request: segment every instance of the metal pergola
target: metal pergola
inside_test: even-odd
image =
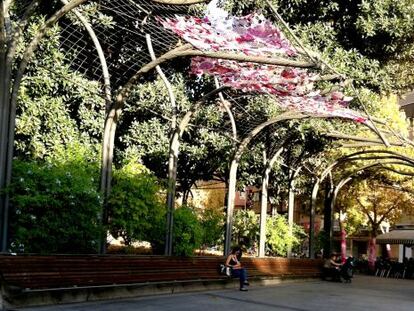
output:
[[[414,166],[414,159],[394,151],[378,149],[372,149],[352,153],[341,158],[335,161],[325,169],[315,181],[312,192],[310,220],[310,256],[314,258],[314,232],[315,210],[318,192],[321,184],[331,175],[334,170],[342,165],[366,163],[340,176],[339,180],[333,183],[332,178],[328,184],[329,186],[325,195],[324,224],[324,229],[328,234],[330,243],[326,246],[325,253],[330,253],[332,246],[333,230],[332,232],[333,213],[337,197],[340,190],[356,176],[360,172],[373,168],[380,170],[387,170],[402,175],[413,176],[414,172],[397,170],[392,166],[407,167],[413,170]]]
[[[0,7],[0,189],[8,187],[11,181],[16,109],[19,89],[28,64],[34,59],[40,42],[47,39],[47,30],[58,24],[65,35],[61,42],[61,49],[65,51],[73,69],[98,82],[100,86],[100,96],[106,101],[106,112],[102,138],[102,157],[100,189],[106,199],[110,193],[116,131],[123,109],[135,86],[140,83],[142,78],[155,71],[161,78],[169,95],[168,99],[172,108],[168,171],[168,190],[167,201],[168,211],[165,255],[172,255],[173,211],[175,207],[175,190],[177,179],[177,167],[181,137],[200,106],[210,104],[212,99],[217,99],[225,109],[229,122],[222,130],[225,135],[232,138],[234,145],[233,155],[229,160],[230,169],[227,202],[227,214],[224,252],[228,253],[230,248],[238,166],[245,149],[273,126],[291,120],[303,120],[311,118],[329,118],[302,112],[287,111],[270,119],[259,119],[246,121],[238,120],[234,113],[238,109],[243,112],[243,104],[238,102],[238,96],[215,81],[214,89],[194,102],[191,107],[183,116],[179,116],[176,107],[176,99],[169,80],[172,70],[168,65],[174,60],[198,56],[302,68],[312,68],[330,76],[325,79],[345,79],[322,61],[310,56],[298,41],[297,48],[303,52],[300,60],[270,57],[249,56],[232,53],[197,50],[189,44],[181,43],[178,37],[165,30],[156,22],[155,17],[167,17],[192,14],[203,0],[116,0],[71,0],[61,0],[61,6],[47,18],[34,37],[25,47],[21,60],[16,54],[16,46],[28,22],[42,0],[22,1],[21,9],[15,14],[10,14],[15,0],[2,0]],[[389,146],[394,145],[405,146],[413,144],[403,137],[389,130],[385,122],[366,115],[368,121],[364,125],[379,138],[352,137],[339,133],[328,133],[332,139],[358,141],[368,144]],[[275,150],[266,161],[266,168],[263,173],[259,256],[264,256],[265,226],[269,175],[274,163],[282,151],[282,146],[273,146]],[[1,252],[7,252],[9,201],[7,193],[2,193],[0,198],[1,240]],[[95,4],[100,12],[113,18],[115,22],[112,29],[92,24],[83,8],[84,4]],[[314,204],[319,185],[337,164],[333,164],[320,176],[315,184],[312,200]],[[289,192],[289,223],[293,222],[294,191]],[[389,152],[386,159],[397,159],[406,163],[411,161],[406,157]],[[102,210],[101,221],[104,225],[107,220],[105,205]],[[354,154],[336,162],[351,161],[360,154]],[[125,61],[121,62],[112,55],[115,49]],[[271,7],[280,23],[285,26],[277,12]],[[105,241],[103,237],[100,251],[104,252]],[[299,170],[290,178],[294,182]],[[313,233],[313,224],[311,219],[311,237]],[[327,72],[321,71],[322,66]]]

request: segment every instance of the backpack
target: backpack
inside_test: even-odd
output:
[[[220,264],[219,267],[219,273],[222,275],[226,275],[227,277],[231,277],[232,269],[232,268],[227,266],[224,264]]]

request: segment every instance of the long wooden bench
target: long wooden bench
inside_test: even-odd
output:
[[[5,309],[12,306],[20,306],[93,300],[136,296],[154,293],[163,293],[187,290],[196,290],[229,287],[235,287],[237,283],[218,273],[218,265],[224,262],[224,257],[191,257],[187,258],[177,257],[150,256],[104,255],[51,255],[47,256],[33,255],[0,255],[0,272],[2,287],[1,303]],[[247,268],[250,280],[263,280],[299,277],[319,277],[321,262],[317,260],[276,258],[243,258],[242,262]]]

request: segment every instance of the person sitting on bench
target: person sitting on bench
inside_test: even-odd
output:
[[[240,290],[243,291],[247,291],[246,285],[249,285],[247,278],[247,273],[246,269],[241,266],[240,260],[242,253],[241,249],[238,245],[232,249],[231,254],[228,255],[225,265],[231,267],[232,272],[230,276],[241,279],[240,280]]]
[[[323,268],[324,272],[324,277],[328,276],[332,277],[332,280],[336,281],[340,281],[340,270],[341,264],[336,262],[337,258],[337,255],[334,253],[332,253],[329,258],[325,259]]]

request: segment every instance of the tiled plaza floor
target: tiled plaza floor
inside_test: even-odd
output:
[[[27,311],[131,311],[137,310],[150,311],[184,311],[188,310],[207,311],[233,310],[242,311],[246,310],[263,311],[273,310],[288,311],[404,311],[414,311],[414,280],[388,279],[365,276],[356,276],[351,284],[321,281],[291,282],[283,283],[277,286],[253,287],[247,292],[242,292],[235,290],[214,291],[168,295],[132,299],[65,305],[20,309]]]

